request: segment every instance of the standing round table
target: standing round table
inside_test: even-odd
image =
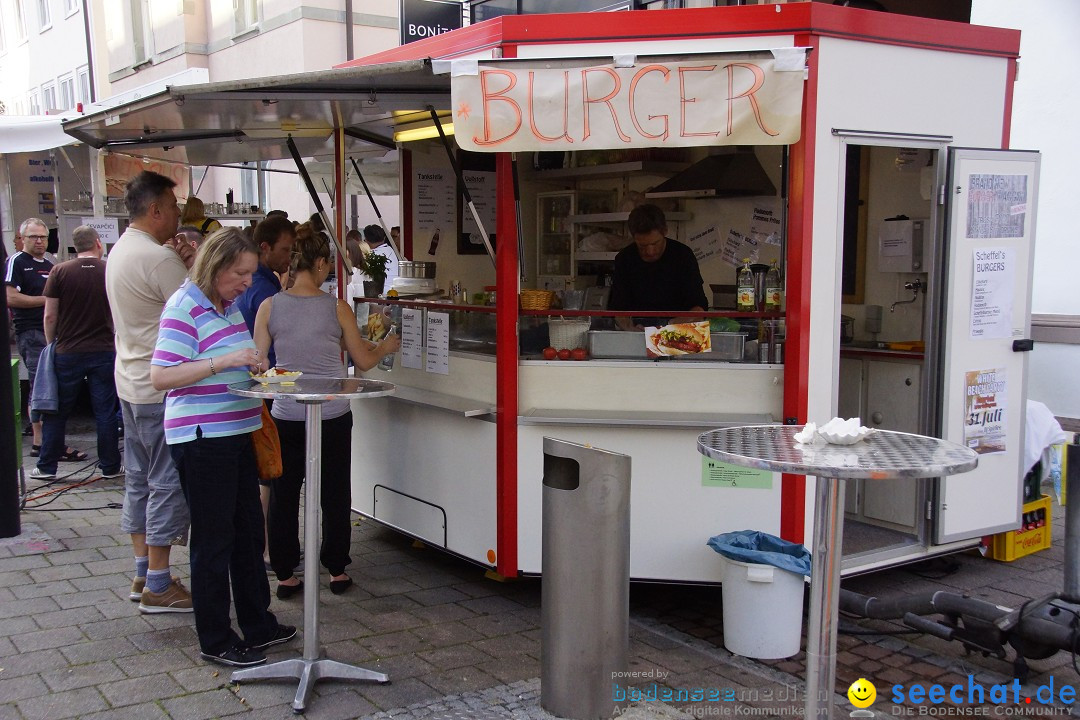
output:
[[[266,399],[291,398],[305,405],[306,454],[304,533],[305,564],[304,569],[307,582],[304,589],[304,641],[302,658],[289,659],[263,666],[232,672],[232,682],[251,680],[296,678],[300,682],[292,706],[295,713],[303,712],[306,708],[309,693],[316,682],[322,679],[369,680],[381,683],[389,682],[388,675],[331,660],[326,657],[319,641],[319,597],[318,568],[320,523],[322,404],[333,399],[363,399],[385,396],[393,393],[396,387],[388,382],[349,378],[301,377],[288,383],[264,384],[254,380],[230,385],[229,391],[237,395]]]
[[[806,677],[805,717],[833,717],[838,611],[845,479],[881,480],[938,477],[965,472],[977,467],[978,457],[975,452],[957,444],[934,438],[879,429],[861,441],[851,445],[829,445],[820,440],[812,444],[798,444],[794,438],[803,426],[773,426],[732,427],[702,433],[698,439],[698,451],[712,459],[741,466],[817,477],[815,500]]]

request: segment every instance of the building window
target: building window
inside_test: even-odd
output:
[[[29,94],[29,115],[37,115],[41,114],[40,102],[38,93],[36,91]]]
[[[146,0],[130,0],[132,35],[134,58],[134,64],[138,65],[150,61],[154,53],[153,36],[153,27],[150,2]]]
[[[70,75],[59,79],[59,94],[60,104],[59,108],[65,110],[69,110],[74,108],[76,103],[75,98],[75,85],[74,78]]]
[[[5,54],[7,49],[6,38],[6,26],[4,22],[4,16],[2,10],[2,6],[0,6],[0,55]]]
[[[80,0],[65,0],[65,11],[66,15],[71,15],[80,11],[81,5]]]
[[[234,34],[241,34],[257,27],[259,19],[259,0],[233,0],[234,12]]]
[[[43,31],[51,27],[52,23],[50,5],[50,0],[36,0],[39,23],[39,31]]]
[[[42,98],[43,110],[46,114],[53,110],[58,109],[57,104],[56,89],[55,85],[50,84],[42,86]]]
[[[13,12],[15,24],[15,36],[18,43],[26,40],[27,34],[23,4],[22,0],[14,0],[13,7]]]
[[[85,104],[92,103],[89,71],[88,67],[85,66],[77,71],[78,81],[77,80],[78,102]]]

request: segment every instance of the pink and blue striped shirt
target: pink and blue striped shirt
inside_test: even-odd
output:
[[[198,286],[188,279],[167,302],[162,313],[152,365],[170,367],[181,363],[219,357],[240,348],[253,348],[254,344],[243,318],[235,303],[224,303],[225,314],[220,314]],[[165,434],[168,445],[196,440],[196,430],[201,429],[202,437],[221,437],[249,433],[261,427],[261,400],[241,397],[228,392],[227,385],[250,379],[245,367],[218,368],[218,373],[189,386],[168,391],[165,402]]]

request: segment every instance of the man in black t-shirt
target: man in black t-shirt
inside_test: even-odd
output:
[[[46,343],[43,327],[45,299],[43,291],[53,264],[45,255],[50,232],[42,219],[28,218],[20,225],[19,232],[24,244],[24,250],[13,254],[8,258],[5,268],[5,278],[7,302],[12,311],[18,349],[29,377],[30,388],[33,388],[39,356]],[[31,410],[30,415],[33,431],[31,457],[39,454],[42,439],[41,414]]]
[[[609,310],[676,311],[681,313],[704,311],[708,304],[697,260],[689,247],[666,236],[667,230],[666,219],[662,210],[654,205],[640,205],[629,214],[628,227],[634,242],[618,253],[615,259]],[[619,317],[616,322],[623,330],[641,329],[643,325],[662,325],[671,320],[663,318],[641,318]]]

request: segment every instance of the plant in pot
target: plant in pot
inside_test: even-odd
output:
[[[387,274],[387,269],[389,261],[388,257],[369,251],[364,257],[359,270],[371,279],[363,282],[365,297],[378,297],[382,294]]]

